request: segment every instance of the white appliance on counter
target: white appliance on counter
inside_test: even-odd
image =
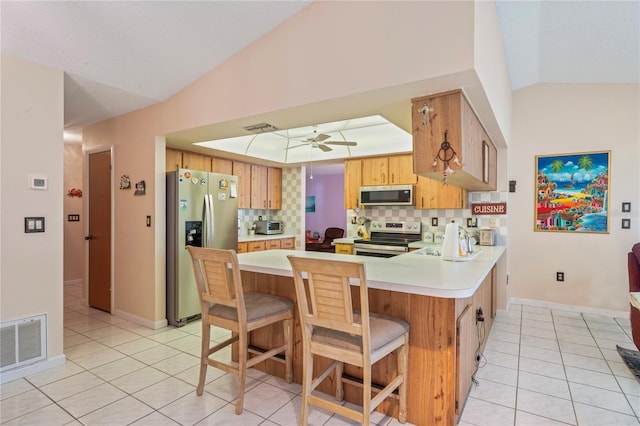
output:
[[[166,180],[167,233],[166,292],[167,319],[170,325],[183,326],[189,321],[200,317],[200,305],[191,258],[185,246],[208,247],[237,250],[238,237],[237,233],[238,221],[238,176],[183,169],[167,173]]]

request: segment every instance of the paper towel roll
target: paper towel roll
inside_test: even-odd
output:
[[[445,260],[459,257],[459,234],[458,223],[452,222],[447,224],[445,229],[444,238],[442,249],[442,259]]]

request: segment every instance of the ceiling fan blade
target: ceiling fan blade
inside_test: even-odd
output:
[[[308,146],[309,145],[305,143],[297,145],[285,147],[284,149],[287,150],[300,147],[304,146]]]
[[[313,138],[313,141],[317,142],[321,142],[325,140],[330,138],[332,136],[325,134],[318,134],[317,136]]]
[[[325,144],[330,145],[352,146],[357,146],[357,142],[345,141],[331,141],[329,142],[325,142]]]
[[[317,147],[324,152],[327,152],[332,151],[332,148],[324,144],[318,144],[318,146]]]

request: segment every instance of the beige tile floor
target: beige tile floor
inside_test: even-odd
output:
[[[0,388],[0,423],[10,425],[285,425],[298,425],[301,386],[252,370],[247,381],[244,412],[241,417],[234,414],[236,387],[235,377],[209,367],[205,392],[200,398],[195,395],[200,339],[200,323],[195,322],[182,327],[151,330],[82,305],[78,286],[66,286],[65,291],[65,327],[64,342],[67,361],[64,366],[4,384]],[[460,421],[460,425],[640,425],[640,385],[631,375],[615,350],[616,344],[632,348],[629,320],[517,305],[497,316],[476,376],[477,384],[472,389]],[[313,410],[310,425],[341,425],[354,424],[320,410]],[[377,414],[372,425],[399,425],[397,420]],[[212,340],[220,340],[226,336],[224,331],[212,333]]]

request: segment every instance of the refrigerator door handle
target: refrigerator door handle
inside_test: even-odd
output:
[[[204,247],[212,247],[213,239],[213,229],[212,231],[213,224],[211,212],[212,210],[210,194],[206,194],[204,198],[203,215],[204,239],[205,237]]]
[[[210,238],[209,242],[208,243],[208,247],[214,247],[214,235],[216,230],[215,229],[215,213],[213,196],[212,194],[208,194],[209,200],[209,213],[210,225],[208,230]]]

